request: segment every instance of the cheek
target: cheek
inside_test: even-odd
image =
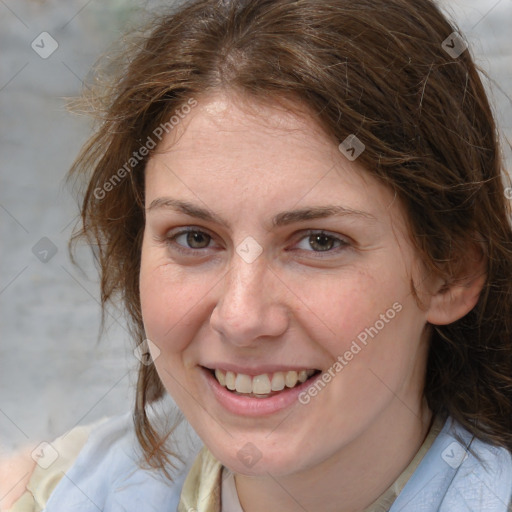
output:
[[[322,300],[317,292],[310,299],[312,304],[317,303],[315,312],[321,312],[322,322],[330,327],[322,330],[328,334],[321,341],[312,329],[307,334],[322,344],[334,362],[331,368],[334,375],[342,375],[341,379],[335,380],[337,391],[334,395],[339,402],[365,400],[370,396],[384,403],[390,393],[389,389],[398,390],[403,384],[415,378],[412,374],[416,371],[421,374],[419,363],[424,359],[424,346],[419,346],[425,321],[424,314],[418,307],[411,293],[407,277],[394,271],[381,268],[379,272],[352,274],[352,278],[340,279],[338,285],[326,287]]]
[[[180,272],[178,268],[169,264],[161,265],[153,264],[147,259],[142,261],[140,276],[140,293],[141,307],[144,326],[147,337],[154,342],[164,351],[178,352],[184,349],[189,341],[186,333],[192,326],[197,315],[204,314],[209,286],[205,275],[192,275]]]
[[[398,310],[408,292],[407,285],[389,272],[379,268],[374,271],[362,271],[352,270],[332,278],[328,277],[310,284],[304,289],[296,288],[296,295],[302,298],[306,307],[303,312],[304,324],[309,325],[309,336],[315,339],[323,338],[323,343],[334,358],[350,349],[352,341],[358,339],[363,343],[378,331],[380,333],[393,328],[393,324],[398,323],[400,314]]]

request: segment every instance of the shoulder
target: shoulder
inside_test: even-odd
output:
[[[451,443],[442,453],[444,460],[453,460],[452,452],[456,450],[461,454],[456,458],[457,470],[452,487],[452,491],[446,498],[447,503],[453,502],[456,498],[456,493],[462,493],[468,504],[474,507],[478,506],[482,510],[493,510],[506,512],[512,504],[512,453],[504,447],[495,446],[475,438],[471,433],[455,423],[452,431],[460,435],[454,435],[454,439]]]
[[[456,469],[458,478],[462,478],[471,474],[478,477],[481,485],[484,481],[493,483],[492,487],[496,489],[501,486],[506,486],[505,492],[512,493],[512,455],[510,451],[503,447],[493,445],[477,438],[454,420],[448,419],[443,430],[445,444],[449,443],[440,454],[445,463]]]
[[[44,512],[60,512],[64,510],[71,510],[75,512],[90,511],[92,507],[103,511],[142,510],[156,510],[166,506],[171,510],[177,507],[182,486],[190,463],[186,463],[175,469],[169,468],[174,480],[170,481],[161,471],[144,467],[143,456],[135,434],[131,413],[109,419],[90,432],[87,442],[72,466],[65,474],[47,501]]]
[[[494,446],[477,439],[463,427],[452,419],[448,418],[439,434],[399,496],[391,510],[399,510],[404,503],[414,504],[417,510],[441,512],[466,512],[470,510],[486,510],[496,512],[507,512],[512,496],[512,454],[505,448]]]
[[[454,473],[453,481],[443,501],[444,510],[455,509],[454,504],[461,501],[461,496],[469,509],[507,512],[512,502],[512,455],[509,450],[502,447],[492,445],[476,438],[463,427],[454,421],[450,421],[447,425],[445,433],[447,440],[443,449],[440,453],[444,464],[450,466]]]
[[[77,427],[50,443],[42,442],[34,448],[26,449],[7,459],[3,459],[0,464],[0,486],[2,490],[2,508],[11,512],[21,511],[26,512],[38,511],[42,509],[47,499],[64,474],[74,463],[95,425]]]

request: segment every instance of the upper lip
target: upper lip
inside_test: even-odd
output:
[[[282,372],[318,369],[313,366],[307,365],[275,365],[244,366],[228,363],[210,363],[201,366],[209,370],[213,370],[217,369],[245,375],[254,376],[265,374],[271,374],[277,372]]]

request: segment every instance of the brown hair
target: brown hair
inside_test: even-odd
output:
[[[96,111],[102,122],[75,162],[69,177],[84,178],[87,185],[82,204],[82,228],[70,242],[83,238],[98,246],[103,308],[116,297],[122,296],[136,345],[145,339],[139,297],[139,272],[144,219],[144,166],[151,154],[125,165],[161,124],[190,100],[220,89],[235,91],[267,103],[293,96],[297,106],[307,106],[327,133],[340,142],[353,133],[367,146],[357,162],[394,191],[406,209],[412,239],[427,268],[451,282],[458,277],[469,245],[478,241],[487,257],[487,279],[477,305],[465,317],[449,325],[433,326],[424,394],[433,413],[451,416],[480,439],[512,450],[512,232],[510,224],[510,205],[504,194],[504,172],[495,123],[479,74],[468,49],[459,56],[452,55],[441,45],[455,30],[431,0],[282,0],[234,1],[194,0],[153,21],[140,42],[126,50],[124,63]],[[173,454],[164,447],[164,441],[148,419],[146,407],[161,398],[165,391],[153,365],[140,365],[134,418],[137,435],[150,465],[164,469]]]

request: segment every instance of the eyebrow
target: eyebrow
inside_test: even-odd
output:
[[[324,205],[322,206],[313,206],[277,213],[271,220],[272,227],[279,227],[303,221],[311,220],[336,216],[345,216],[356,217],[376,221],[377,219],[369,213],[337,205]],[[216,223],[229,229],[229,224],[218,215],[198,205],[185,201],[168,197],[161,197],[153,200],[147,210],[148,212],[160,209],[171,209],[199,219]]]

